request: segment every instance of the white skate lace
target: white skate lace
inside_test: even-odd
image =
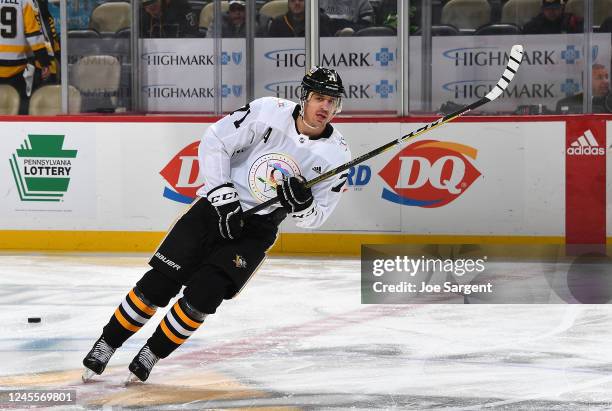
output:
[[[150,350],[148,346],[144,346],[142,350],[140,352],[138,358],[139,362],[140,362],[149,370],[151,370],[156,363],[158,362],[159,358]]]
[[[104,363],[107,363],[115,351],[115,349],[106,343],[102,337],[95,345],[92,352],[92,357]]]

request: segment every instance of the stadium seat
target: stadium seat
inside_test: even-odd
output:
[[[510,0],[502,7],[501,23],[507,23],[514,24],[522,28],[527,22],[540,13],[542,4],[541,0]]]
[[[102,110],[107,111],[115,109],[117,101],[117,96],[120,84],[121,64],[117,58],[109,55],[94,55],[82,57],[73,67],[71,79],[73,85],[77,87],[81,93],[83,98],[84,108],[87,111],[98,111]]]
[[[3,83],[0,87],[0,115],[17,115],[19,112],[20,102],[20,98],[19,94],[16,89],[11,86]]]
[[[474,35],[516,35],[521,34],[521,30],[518,26],[514,24],[504,23],[500,23],[496,24],[488,24],[477,29]]]
[[[348,27],[346,27],[344,28],[336,31],[336,32],[334,35],[334,36],[339,37],[350,37],[354,35],[356,33],[355,32],[352,28]]]
[[[199,19],[199,25],[200,29],[208,29],[214,17],[214,3],[212,2],[202,8]],[[228,12],[229,6],[229,2],[224,0],[225,1],[221,1],[221,9],[222,13]]]
[[[264,4],[259,11],[260,14],[271,19],[286,14],[288,10],[288,0],[273,0]]]
[[[487,0],[451,0],[443,6],[442,12],[441,23],[444,24],[451,24],[461,29],[471,29],[473,30],[490,22],[491,8]]]
[[[131,32],[131,28],[129,27],[118,30],[117,33],[116,31],[114,37],[117,38],[130,38]]]
[[[385,26],[373,26],[367,27],[359,30],[353,35],[357,36],[396,36],[396,32],[392,28]]]
[[[612,16],[612,0],[593,0],[593,22],[594,26],[600,26],[606,18]],[[566,12],[574,14],[580,17],[584,17],[584,0],[568,0],[565,7]]]
[[[84,29],[80,30],[69,30],[67,34],[69,39],[78,38],[96,38],[96,39],[101,37],[99,32],[93,29]]]
[[[119,30],[130,26],[131,22],[131,5],[126,2],[113,2],[111,3],[105,3],[101,4],[94,9],[91,15],[89,27],[102,33],[114,33]]]
[[[55,115],[62,114],[61,105],[61,85],[46,85],[34,91],[30,99],[29,106],[29,115]],[[68,86],[69,91],[68,102],[68,113],[79,113],[81,106],[81,96],[78,90],[72,86]]]
[[[451,25],[435,25],[431,27],[431,31],[432,37],[439,36],[450,36],[459,34],[459,30],[455,26]],[[419,29],[413,34],[416,36],[420,36],[422,31]]]

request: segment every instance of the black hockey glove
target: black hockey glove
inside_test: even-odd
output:
[[[282,182],[277,185],[277,194],[284,209],[289,213],[296,213],[304,210],[310,207],[313,203],[313,196],[310,188],[305,186],[306,180],[303,176],[299,175],[300,176],[293,176],[282,180]]]
[[[219,186],[208,192],[207,199],[216,210],[218,217],[218,229],[222,238],[229,240],[236,239],[240,237],[242,233],[243,221],[243,211],[239,199],[238,194],[232,183],[228,183]]]

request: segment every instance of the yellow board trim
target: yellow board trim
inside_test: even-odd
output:
[[[270,254],[302,254],[345,255],[359,255],[363,244],[417,244],[421,243],[438,244],[512,244],[535,245],[561,245],[565,243],[564,236],[493,236],[465,235],[415,235],[393,234],[343,233],[282,233],[271,250]],[[94,231],[0,230],[0,250],[41,251],[81,251],[104,252],[151,252],[157,249],[166,232]],[[612,237],[607,239],[607,244],[612,245]]]

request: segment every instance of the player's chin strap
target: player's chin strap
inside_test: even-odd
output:
[[[451,121],[481,106],[498,98],[505,91],[509,84],[513,79],[523,59],[523,54],[524,50],[522,45],[514,45],[509,53],[507,66],[498,82],[491,90],[488,94],[476,101],[466,106],[460,107],[455,111],[442,117],[392,141],[322,174],[307,182],[305,187],[311,187],[318,183],[338,174],[354,166],[380,154],[407,140],[412,139]],[[278,197],[274,197],[244,212],[245,217],[251,215],[272,205],[279,201]]]
[[[308,123],[305,119],[303,113],[303,107],[300,112],[300,116],[302,120],[303,124],[304,124],[311,129],[316,129],[318,128],[309,124]]]

